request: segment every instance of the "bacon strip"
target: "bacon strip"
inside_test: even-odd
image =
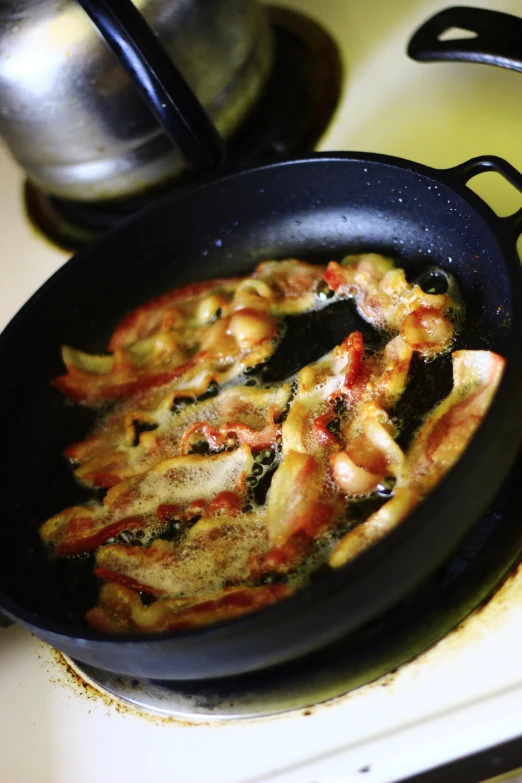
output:
[[[172,404],[169,397],[166,405],[158,396],[155,412],[129,407],[127,411],[111,414],[107,420],[101,422],[96,433],[85,441],[74,443],[64,454],[78,463],[74,473],[79,480],[88,485],[107,487],[138,474],[145,472],[158,462],[170,457],[187,454],[198,433],[209,435],[213,449],[220,449],[230,445],[247,444],[255,451],[271,447],[279,435],[280,428],[274,422],[284,410],[290,395],[290,384],[274,388],[236,387],[224,391],[216,398],[191,404],[177,412],[171,412]],[[156,428],[141,433],[138,445],[133,447],[135,436],[134,422],[143,422],[146,426]]]
[[[396,429],[385,410],[373,402],[366,402],[360,406],[355,418],[344,433],[346,441],[343,451],[329,455],[334,480],[344,492],[353,496],[364,495],[375,490],[380,482],[387,476],[398,476],[402,474],[405,462],[404,454],[394,439]]]
[[[182,597],[249,581],[249,563],[252,556],[260,557],[269,549],[264,521],[259,514],[251,512],[225,516],[204,517],[196,523],[180,541],[155,540],[150,547],[137,547],[125,544],[109,544],[99,549],[96,559],[95,574],[103,579],[136,587],[156,596]]]
[[[86,507],[77,506],[66,509],[48,520],[40,529],[40,534],[45,543],[53,547],[58,555],[67,555],[91,551],[109,538],[126,529],[157,527],[161,518],[157,510],[164,503],[176,504],[179,519],[185,517],[184,510],[191,514],[195,503],[204,507],[223,491],[224,486],[231,487],[235,495],[245,498],[246,492],[245,478],[251,470],[252,458],[249,446],[243,446],[235,451],[204,457],[196,455],[175,458],[159,463],[147,473],[119,483],[108,491],[103,503]]]
[[[239,443],[249,445],[253,451],[259,451],[274,446],[281,431],[280,426],[273,423],[269,424],[262,430],[255,430],[247,425],[240,422],[221,424],[218,429],[214,429],[206,422],[196,422],[184,432],[181,443],[181,455],[190,453],[192,445],[197,437],[201,436],[208,442],[212,449],[216,450],[235,446]]]
[[[108,346],[113,356],[92,356],[65,346],[62,352],[67,373],[54,379],[53,385],[76,402],[96,407],[105,401],[120,400],[183,377],[188,384],[195,371],[200,372],[202,364],[222,382],[238,375],[245,369],[265,361],[274,351],[277,326],[274,316],[303,311],[314,303],[324,268],[294,260],[261,263],[250,277],[222,279],[189,285],[155,298],[128,314],[116,328]]]
[[[340,495],[360,495],[373,491],[386,475],[397,472],[402,465],[403,454],[392,438],[395,429],[382,406],[391,406],[398,399],[406,384],[412,352],[399,335],[386,346],[381,359],[363,360],[363,341],[360,332],[353,332],[330,354],[318,362],[303,369],[298,376],[299,387],[282,430],[283,460],[273,479],[268,498],[267,526],[271,543],[280,548],[299,530],[304,530],[320,509],[329,508],[330,527],[343,511]],[[342,426],[335,407],[340,401],[344,406]],[[325,491],[331,473],[334,483],[326,498]],[[329,428],[336,420],[339,432],[334,435]]]
[[[462,350],[453,353],[453,388],[449,396],[438,405],[425,421],[408,453],[408,468],[414,488],[423,495],[430,491],[441,479],[446,472],[456,463],[486,414],[500,381],[505,364],[505,360],[497,354],[487,351]]]
[[[301,312],[310,308],[316,302],[316,295],[321,287],[322,277],[325,270],[324,266],[316,265],[295,259],[289,259],[281,261],[264,261],[257,266],[252,276],[255,280],[264,282],[273,291],[273,300],[271,306],[271,313],[279,315],[285,315]]]
[[[62,353],[68,372],[52,381],[53,385],[76,402],[96,406],[108,400],[113,401],[127,398],[151,388],[164,385],[174,380],[181,379],[189,385],[194,374],[201,373],[201,365],[221,383],[240,374],[246,368],[263,362],[274,352],[276,345],[274,339],[277,329],[277,324],[270,315],[252,310],[241,310],[217,321],[211,326],[193,327],[189,345],[183,346],[185,353],[174,347],[168,352],[145,354],[137,363],[131,353],[137,346],[129,348],[110,370],[101,372],[94,369],[98,363],[92,360],[106,357],[89,357],[93,370],[84,369],[85,362],[75,363],[78,352],[65,348]],[[186,352],[193,342],[199,349],[189,359]],[[168,335],[156,335],[156,340],[165,343]]]
[[[192,283],[156,297],[126,314],[115,330],[108,345],[109,351],[114,351],[128,348],[138,341],[144,339],[157,331],[161,331],[166,317],[171,322],[170,314],[174,308],[178,312],[178,306],[200,300],[203,295],[215,290],[233,291],[235,287],[243,278],[233,278],[209,280],[196,283]],[[186,314],[182,312],[182,317]]]
[[[293,591],[289,586],[280,584],[257,587],[247,587],[225,590],[219,593],[206,596],[194,601],[179,599],[161,599],[148,606],[143,604],[137,592],[123,585],[108,583],[102,586],[98,605],[89,611],[86,616],[89,626],[94,630],[107,633],[163,633],[188,629],[231,619],[257,610],[290,596]]]
[[[194,366],[195,361],[185,361],[172,367],[139,369],[130,366],[105,374],[98,374],[86,372],[69,364],[67,374],[55,378],[51,381],[52,385],[69,398],[76,402],[92,406],[96,406],[105,401],[113,401],[130,397],[148,389],[164,385],[170,381],[180,377],[188,370]]]
[[[454,330],[453,326],[446,316],[447,312],[462,306],[448,294],[427,294],[418,285],[407,283],[404,269],[396,268],[391,260],[375,254],[347,256],[341,264],[333,261],[328,264],[324,277],[325,281],[333,291],[343,296],[353,298],[362,317],[377,328],[385,328],[400,332],[403,339],[411,348],[424,356],[431,356],[448,348],[452,342]]]
[[[419,498],[413,490],[407,487],[397,487],[391,500],[384,505],[364,522],[359,525],[349,532],[339,541],[329,559],[329,565],[335,568],[339,567],[354,559],[369,547],[381,539],[402,521],[415,506],[419,502]]]
[[[491,352],[464,350],[453,353],[453,390],[428,416],[409,449],[396,485],[393,498],[368,519],[341,539],[331,555],[329,562],[332,567],[342,566],[385,535],[401,522],[405,517],[439,482],[460,457],[486,414],[499,383],[505,363],[503,358]]]
[[[273,478],[268,496],[267,515],[267,528],[271,543],[278,545],[284,544],[290,535],[300,529],[306,527],[308,521],[315,517],[322,493],[324,477],[324,472],[320,463],[311,456],[292,450],[285,455]]]

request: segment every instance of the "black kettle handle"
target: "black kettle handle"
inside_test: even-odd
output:
[[[78,0],[123,67],[131,77],[165,131],[178,149],[188,166],[195,174],[206,174],[216,170],[225,162],[225,146],[216,128],[199,101],[143,17],[130,0]]]
[[[408,54],[412,59],[420,61],[462,61],[483,63],[522,72],[522,19],[502,12],[468,7],[452,7],[439,12],[420,27],[413,36],[408,47]],[[440,40],[440,36],[452,28],[457,28],[475,33],[473,38],[458,38],[450,40]]]

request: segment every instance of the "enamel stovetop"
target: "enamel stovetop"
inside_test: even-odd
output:
[[[0,631],[0,783],[136,782],[146,780],[176,783],[244,783],[265,780],[281,783],[392,782],[522,734],[522,573],[512,577],[484,609],[428,652],[395,674],[322,707],[277,718],[220,724],[172,722],[146,718],[107,701],[77,684],[51,651],[17,626]],[[460,64],[421,65],[409,61],[404,52],[409,35],[428,16],[447,5],[443,0],[286,0],[285,4],[313,15],[329,29],[342,49],[347,71],[343,102],[320,149],[353,149],[395,154],[444,168],[484,152],[501,155],[522,170],[522,75],[490,68]],[[22,176],[5,152],[0,151],[0,322],[3,326],[32,292],[66,259],[36,235],[24,220],[20,198]],[[515,210],[521,198],[491,174],[479,176],[476,187],[503,214]],[[522,15],[519,0],[478,0],[474,4]]]

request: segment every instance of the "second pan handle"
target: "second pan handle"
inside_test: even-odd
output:
[[[461,61],[482,63],[522,72],[522,19],[502,12],[468,7],[453,7],[444,10],[432,17],[415,32],[408,46],[408,55],[413,59],[420,61]],[[455,27],[473,33],[474,37],[466,37],[447,40],[441,40],[441,35]]]
[[[483,172],[493,171],[500,175],[522,194],[522,173],[502,158],[492,155],[483,155],[469,160],[452,168],[437,171],[443,175],[453,187],[457,182],[466,186],[469,180]],[[522,233],[522,207],[507,217],[499,217],[498,220],[502,223],[503,227],[516,241]],[[518,269],[519,261],[517,256],[514,261]]]

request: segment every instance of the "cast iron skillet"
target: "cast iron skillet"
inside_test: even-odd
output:
[[[379,617],[444,562],[480,517],[508,474],[522,441],[522,325],[521,312],[522,274],[514,244],[522,228],[522,209],[509,218],[498,218],[465,184],[480,171],[495,169],[522,191],[522,176],[501,158],[480,157],[449,170],[437,170],[385,156],[329,153],[232,174],[164,200],[76,255],[31,298],[0,336],[2,435],[3,514],[0,524],[3,557],[0,572],[0,607],[51,645],[86,663],[131,676],[176,679],[215,677],[262,669],[317,649]],[[65,342],[91,351],[104,349],[112,328],[127,311],[152,296],[188,282],[248,272],[261,259],[295,256],[322,261],[367,249],[399,257],[413,276],[431,263],[455,274],[472,317],[481,322],[487,345],[507,357],[507,367],[493,405],[466,453],[431,496],[393,533],[354,562],[335,572],[325,572],[292,598],[250,616],[211,627],[160,637],[114,638],[86,630],[81,621],[82,607],[70,601],[40,545],[36,528],[48,516],[84,496],[59,456],[65,445],[84,435],[90,421],[88,412],[71,405],[48,383],[60,371],[59,346]],[[331,334],[324,339],[339,339],[334,321]]]

